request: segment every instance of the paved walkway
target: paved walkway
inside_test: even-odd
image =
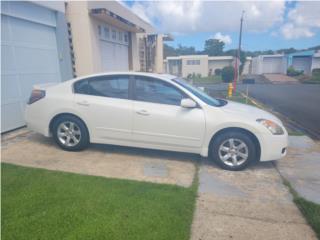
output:
[[[300,195],[306,199],[314,202],[320,204],[320,142],[315,142],[307,136],[291,136],[289,139],[290,147],[286,158],[281,161],[276,162],[276,166],[282,176],[289,181],[292,186]]]
[[[241,172],[234,172],[224,171],[205,161],[201,164],[199,172],[200,183],[195,215],[192,227],[192,240],[238,239],[242,240],[253,239],[261,240],[270,239],[306,240],[313,239],[317,239],[312,229],[306,222],[304,218],[292,200],[292,196],[284,185],[278,171],[290,181],[293,187],[303,196],[308,199],[316,202],[319,200],[320,188],[319,168],[320,169],[319,145],[315,145],[312,140],[306,137],[291,137],[288,157],[277,162],[277,170],[272,162],[261,163]]]

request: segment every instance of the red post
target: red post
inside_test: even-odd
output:
[[[233,88],[233,92],[234,94],[236,90],[236,86],[238,77],[238,60],[236,57],[235,61],[234,74]]]

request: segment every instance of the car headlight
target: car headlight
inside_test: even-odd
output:
[[[266,127],[272,134],[276,135],[280,135],[284,134],[284,132],[281,126],[280,126],[274,122],[270,120],[264,119],[257,119],[256,121],[260,123]]]

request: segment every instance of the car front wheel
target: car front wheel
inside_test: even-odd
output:
[[[89,143],[89,135],[85,125],[84,124],[81,120],[73,116],[64,116],[59,118],[54,122],[53,127],[53,135],[54,139],[59,146],[64,149],[70,151],[78,151],[83,149],[86,148]]]
[[[250,136],[242,132],[228,132],[221,134],[216,137],[213,142],[212,149],[212,158],[218,165],[224,169],[234,171],[241,170],[245,168],[252,162],[253,162],[256,156],[256,149],[255,145]]]

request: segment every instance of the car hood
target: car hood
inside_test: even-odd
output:
[[[226,113],[241,117],[248,119],[248,118],[252,120],[256,121],[256,119],[266,119],[271,120],[281,125],[283,125],[280,119],[268,112],[260,109],[256,107],[231,101],[230,102],[229,99],[227,104],[221,107],[221,110],[225,112]]]

